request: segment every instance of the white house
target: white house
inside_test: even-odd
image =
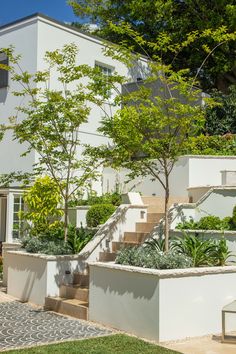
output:
[[[92,67],[99,65],[105,74],[110,75],[114,71],[121,75],[126,76],[133,88],[132,82],[138,82],[143,74],[146,63],[145,59],[140,63],[129,69],[123,64],[104,55],[104,45],[101,39],[59,22],[40,14],[30,16],[0,27],[0,62],[6,63],[6,59],[1,53],[1,48],[13,46],[16,53],[21,55],[20,68],[31,73],[45,69],[44,52],[62,48],[66,44],[75,43],[79,50],[78,57],[78,64],[87,64]],[[170,195],[180,201],[196,201],[212,186],[228,185],[233,183],[225,183],[224,178],[220,171],[236,171],[236,157],[219,157],[185,156],[178,160],[170,177]],[[22,192],[18,187],[7,189],[0,189],[0,242],[6,240],[11,243],[18,235],[18,212],[23,208]],[[102,180],[94,186],[98,193],[113,191],[117,183],[124,192],[133,189],[139,191],[144,195],[163,196],[164,191],[160,184],[152,181],[148,177],[142,180],[138,178],[127,185],[125,183],[127,171],[122,170],[118,173],[111,169],[104,168]],[[26,147],[12,140],[11,134],[7,132],[0,146],[0,174],[16,171],[31,171],[34,164],[37,160],[37,154],[33,151],[25,157],[20,157]],[[9,117],[15,115],[15,107],[21,104],[22,98],[14,96],[12,92],[18,89],[17,84],[11,80],[10,74],[0,69],[0,123],[6,123]],[[82,142],[95,146],[108,142],[108,138],[100,134],[97,130],[103,113],[99,108],[94,106],[91,111],[88,123],[83,126],[80,132]],[[109,102],[104,108],[112,114],[116,108],[112,104],[112,94]],[[55,89],[60,89],[60,84],[55,77],[50,86]]]
[[[78,47],[79,51],[77,60],[78,64],[87,64],[92,67],[99,66],[106,75],[110,75],[114,71],[130,79],[130,81],[136,81],[140,76],[139,68],[136,66],[130,70],[122,63],[104,55],[104,44],[102,40],[94,36],[82,32],[75,28],[59,22],[40,14],[35,14],[30,16],[0,27],[0,48],[7,48],[13,46],[16,54],[22,55],[19,64],[22,70],[31,73],[45,69],[44,55],[46,51],[52,51],[57,49],[61,49],[64,45],[73,43]],[[26,172],[31,171],[34,164],[37,160],[37,155],[34,151],[26,156],[28,157],[20,157],[25,150],[25,146],[20,144],[13,140],[10,132],[5,135],[4,139],[1,143],[0,156],[0,174],[3,174],[15,171],[22,171]],[[4,231],[7,227],[6,233],[10,241],[12,235],[17,233],[17,223],[19,191],[15,192],[13,188],[10,190],[2,190],[0,197],[0,241],[5,239]],[[8,118],[15,115],[15,109],[18,105],[27,103],[26,100],[22,103],[22,98],[14,96],[12,92],[20,89],[17,83],[12,81],[10,74],[4,70],[0,70],[0,124],[8,123]],[[97,129],[103,113],[99,107],[93,106],[91,112],[88,123],[82,127],[80,133],[82,142],[93,146],[97,146],[107,142],[109,139],[98,133]],[[112,101],[112,92],[110,100],[103,108],[112,114],[115,108],[111,105]],[[56,78],[50,83],[52,89],[60,89],[60,83]],[[7,58],[0,52],[0,62],[7,64]],[[95,185],[96,190],[101,194],[101,183]]]

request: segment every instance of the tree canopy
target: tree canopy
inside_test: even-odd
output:
[[[33,166],[32,173],[17,171],[1,176],[0,180],[3,186],[15,180],[24,182],[29,184],[36,177],[46,173],[57,187],[63,201],[65,232],[65,241],[67,237],[68,225],[68,203],[76,191],[82,192],[98,175],[98,168],[102,163],[96,159],[85,154],[86,145],[82,140],[79,132],[81,125],[88,122],[92,105],[96,105],[104,111],[103,107],[109,96],[109,91],[115,82],[119,82],[123,79],[115,74],[108,78],[97,67],[93,68],[87,65],[77,65],[78,48],[73,44],[67,44],[60,50],[46,52],[45,57],[46,69],[32,74],[19,67],[19,58],[11,48],[1,49],[8,54],[10,62],[11,79],[17,83],[21,89],[13,94],[29,100],[17,107],[17,115],[10,118],[10,125],[2,127],[2,131],[8,129],[13,131],[13,137],[21,144],[25,144],[26,148],[23,157],[34,151],[36,155],[36,162]],[[53,86],[53,75],[57,76],[57,87]]]
[[[73,7],[76,14],[81,17],[87,18],[91,22],[95,22],[100,26],[96,33],[104,38],[112,41],[118,43],[125,41],[131,45],[133,45],[135,50],[144,54],[146,48],[137,44],[128,34],[115,32],[111,28],[110,23],[116,24],[125,23],[129,24],[133,30],[143,36],[146,41],[155,42],[159,40],[161,35],[168,35],[172,43],[182,43],[190,32],[201,31],[223,27],[229,32],[236,32],[236,5],[234,0],[160,0],[70,0],[69,2]],[[227,93],[229,85],[236,83],[236,76],[235,53],[236,46],[235,41],[228,41],[227,43],[223,43],[208,59],[200,73],[200,79],[203,90],[215,88]],[[199,62],[203,61],[206,55],[206,46],[212,47],[214,41],[211,37],[193,41],[189,46],[184,48],[177,54],[173,61],[173,53],[170,51],[163,52],[160,50],[158,54],[162,56],[164,62],[167,64],[171,63],[176,70],[186,68],[190,68],[190,73],[194,76],[198,70]],[[151,53],[149,49],[149,54],[157,54],[155,50]]]

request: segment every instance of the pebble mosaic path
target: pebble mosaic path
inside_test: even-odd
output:
[[[72,340],[95,337],[98,336],[111,334],[112,332],[106,329],[95,326],[87,322],[63,316],[58,315],[54,313],[45,311],[16,301],[8,301],[4,302],[0,302],[0,351],[15,348],[31,346],[35,346],[39,344],[45,344],[67,340]]]

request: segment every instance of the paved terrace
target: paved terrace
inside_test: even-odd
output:
[[[30,346],[35,346],[41,344],[46,344],[68,340],[75,340],[111,334],[112,332],[107,329],[91,324],[87,322],[63,316],[34,307],[28,304],[24,304],[17,301],[12,297],[0,291],[0,351],[5,350]]]

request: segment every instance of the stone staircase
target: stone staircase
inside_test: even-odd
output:
[[[136,227],[134,232],[125,232],[121,241],[117,242],[112,242],[112,252],[107,251],[103,252],[100,252],[99,257],[99,261],[104,262],[110,262],[114,261],[120,248],[127,247],[137,246],[143,243],[147,238],[154,228],[164,216],[164,207],[163,198],[155,197],[142,197],[143,203],[148,206],[147,211],[147,220],[144,222],[137,222]]]
[[[86,273],[73,273],[73,284],[65,285],[61,285],[60,290],[60,297],[46,297],[45,302],[45,309],[66,315],[74,317],[85,320],[88,320],[89,293],[89,275],[87,269]]]
[[[73,273],[73,284],[69,285],[61,285],[60,290],[60,297],[47,297],[45,300],[45,309],[71,316],[88,321],[89,295],[89,268],[83,273]],[[112,242],[112,252],[100,252],[99,257],[99,261],[106,262],[110,262],[115,260],[118,250],[122,247],[136,246],[142,244],[147,238],[150,233],[164,215],[164,207],[163,198],[157,197],[142,197],[144,205],[148,205],[147,210],[147,220],[144,222],[137,222],[135,232],[124,232],[123,239],[119,242]],[[175,202],[184,202],[181,200],[171,200],[171,204]]]

